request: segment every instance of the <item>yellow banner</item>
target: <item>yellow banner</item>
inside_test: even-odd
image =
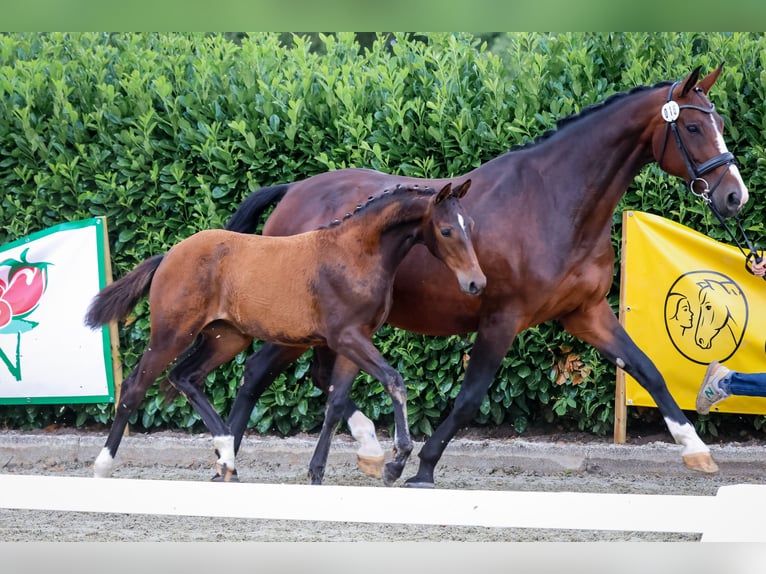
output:
[[[696,396],[707,366],[714,359],[731,369],[747,372],[766,372],[766,281],[747,272],[744,267],[744,255],[735,247],[726,245],[668,219],[636,211],[623,212],[623,276],[620,298],[620,319],[630,336],[655,364],[666,380],[669,390],[683,410],[694,410]],[[712,411],[751,414],[766,414],[766,398],[732,396],[714,406]],[[628,406],[656,406],[648,393],[631,377],[626,374],[625,397]]]

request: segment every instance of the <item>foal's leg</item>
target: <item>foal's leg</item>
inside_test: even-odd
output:
[[[344,357],[338,356],[335,361],[333,371],[331,384],[328,390],[328,396],[323,424],[316,446],[309,465],[309,478],[312,484],[321,484],[324,475],[331,442],[343,414],[351,386],[359,370],[356,365]]]
[[[298,347],[286,347],[266,342],[256,353],[247,359],[242,383],[229,416],[228,423],[235,440],[235,452],[238,451],[252,411],[257,401],[268,386],[292,363],[305,352],[306,348]],[[359,411],[354,402],[349,398],[346,403],[343,416],[346,420],[352,435],[361,445],[357,454],[359,468],[367,475],[377,478],[381,476],[384,460],[383,450],[377,439],[373,423]],[[315,347],[311,368],[312,379],[315,385],[327,394],[330,386],[331,374],[336,354],[327,347]]]
[[[398,371],[389,365],[375,347],[370,339],[365,338],[363,334],[352,330],[346,330],[333,345],[336,351],[351,360],[360,368],[380,381],[392,399],[395,423],[394,452],[394,459],[385,465],[383,473],[383,482],[388,486],[392,484],[400,477],[413,446],[408,426],[406,402],[407,396],[407,391],[402,378]]]
[[[152,339],[137,366],[123,382],[113,422],[105,444],[94,463],[94,476],[98,478],[111,476],[115,457],[125,431],[129,418],[143,399],[148,388],[166,368],[176,354],[171,348],[163,349],[160,345],[156,345]]]
[[[344,408],[343,416],[352,435],[360,444],[357,454],[357,463],[360,470],[369,477],[381,478],[385,458],[383,449],[378,441],[374,424],[360,411],[354,401],[349,397],[346,401]],[[315,347],[313,359],[311,365],[311,374],[314,385],[328,394],[331,385],[333,368],[337,355],[330,347]]]
[[[255,404],[262,394],[285,369],[305,352],[307,348],[282,346],[271,343],[264,343],[260,349],[246,360],[242,381],[228,419],[228,424],[234,437],[234,445],[235,453],[239,450],[241,442]]]
[[[201,418],[213,437],[213,441],[218,459],[216,463],[217,476],[224,481],[238,480],[235,461],[234,439],[228,426],[223,421],[203,391],[204,382],[207,375],[220,365],[226,363],[252,343],[252,338],[242,334],[226,323],[216,323],[206,328],[191,351],[175,366],[168,377],[171,383],[187,398]]]
[[[708,473],[718,472],[718,467],[711,457],[709,449],[702,441],[685,415],[671,395],[662,376],[654,364],[638,347],[620,324],[605,298],[597,305],[569,315],[561,321],[566,330],[601,351],[607,359],[636,379],[650,394],[657,405],[675,442],[683,445],[682,456],[686,467]]]

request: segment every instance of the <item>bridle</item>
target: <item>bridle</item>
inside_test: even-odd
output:
[[[748,251],[746,252],[744,247],[726,223],[725,219],[712,201],[711,197],[732,165],[737,165],[736,159],[733,154],[728,151],[715,156],[699,165],[695,165],[683,141],[677,122],[682,109],[692,109],[711,115],[716,109],[712,103],[709,108],[688,104],[680,105],[672,99],[673,91],[680,82],[674,82],[669,89],[667,99],[661,110],[662,116],[666,123],[665,134],[658,163],[661,167],[664,156],[670,131],[672,131],[680,153],[686,165],[689,176],[688,186],[692,194],[701,199],[710,209],[745,257],[745,269],[752,273],[750,266],[752,261],[760,262],[762,258],[762,250],[754,246],[746,234],[738,217],[733,217],[743,238]],[[711,187],[704,176],[722,166],[726,166]],[[699,191],[694,187],[699,183],[705,188]]]
[[[699,165],[695,165],[683,141],[677,123],[681,110],[686,109],[693,109],[704,113],[711,114],[715,111],[715,107],[712,103],[709,108],[688,104],[680,105],[672,99],[673,91],[679,82],[675,82],[670,87],[666,101],[661,110],[662,116],[666,123],[665,135],[661,152],[658,163],[661,167],[663,161],[669,134],[672,131],[680,153],[686,165],[690,179],[688,184],[691,192],[713,208],[711,200],[711,196],[722,180],[732,165],[736,165],[736,160],[733,154],[727,151],[712,158]],[[711,188],[704,176],[722,166],[726,166]],[[700,182],[705,188],[698,192],[695,187]]]

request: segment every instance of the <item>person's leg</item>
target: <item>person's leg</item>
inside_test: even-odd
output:
[[[728,395],[735,395],[761,397],[766,397],[766,373],[743,373],[735,371],[731,371],[719,384],[720,388]]]

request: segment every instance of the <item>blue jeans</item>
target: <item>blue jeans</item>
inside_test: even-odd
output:
[[[766,373],[744,373],[733,371],[723,379],[719,383],[721,390],[728,394],[747,396],[766,397]]]

